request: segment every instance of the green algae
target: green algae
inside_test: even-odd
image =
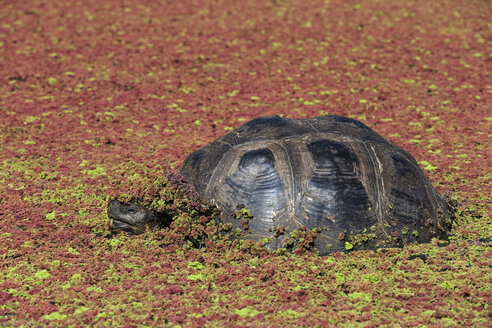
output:
[[[242,317],[254,317],[261,313],[262,312],[255,310],[257,309],[251,308],[246,307],[242,309],[235,309],[233,312],[240,315]]]
[[[41,280],[48,279],[52,276],[51,275],[47,270],[43,269],[44,270],[37,271],[34,275],[37,279]]]

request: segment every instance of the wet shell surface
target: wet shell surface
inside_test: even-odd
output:
[[[314,246],[321,254],[348,249],[374,249],[380,247],[400,246],[413,242],[428,242],[433,237],[443,237],[450,228],[452,213],[447,204],[425,176],[416,161],[408,152],[388,141],[359,121],[337,116],[325,116],[306,119],[289,119],[277,117],[261,117],[248,122],[208,145],[192,153],[184,162],[180,172],[192,184],[203,199],[214,204],[222,211],[221,220],[242,231],[238,238],[257,241],[268,239],[267,247],[273,250],[291,245],[285,242],[300,229],[315,230]],[[242,204],[254,216],[248,220],[247,227],[237,219],[235,212]]]

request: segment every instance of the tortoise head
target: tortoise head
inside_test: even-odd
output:
[[[114,199],[109,202],[107,210],[109,221],[109,230],[112,232],[126,232],[127,234],[134,235],[143,233],[147,231],[153,231],[165,225],[165,221],[155,213],[136,202],[124,203]]]

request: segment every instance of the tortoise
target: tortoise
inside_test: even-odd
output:
[[[356,246],[360,249],[400,246],[415,242],[428,242],[434,237],[445,238],[451,227],[453,215],[450,205],[435,189],[420,168],[417,162],[408,152],[388,141],[364,124],[353,119],[333,115],[306,119],[291,119],[279,117],[259,117],[233,130],[217,140],[194,152],[185,159],[180,172],[193,187],[202,199],[217,206],[221,212],[220,220],[244,231],[238,238],[265,242],[268,249],[275,250],[290,246],[298,230],[315,231],[314,246],[321,255],[350,249]],[[112,199],[107,209],[114,229],[127,229],[140,224],[145,224],[153,230],[157,221],[154,214],[137,203],[127,204]],[[234,216],[239,206],[244,206],[252,215],[246,227]]]

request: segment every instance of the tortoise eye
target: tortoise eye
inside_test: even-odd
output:
[[[125,208],[127,209],[125,210],[127,214],[134,214],[138,211],[136,209],[132,207],[127,207],[129,208]]]

